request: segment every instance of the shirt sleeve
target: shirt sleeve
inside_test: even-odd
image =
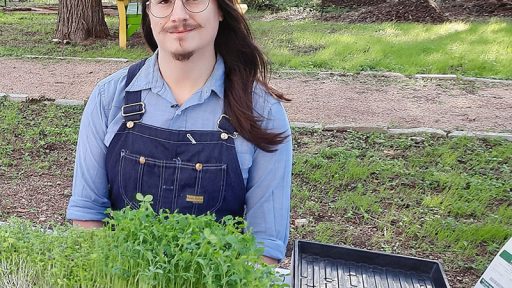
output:
[[[271,106],[262,124],[263,128],[273,132],[283,132],[288,136],[283,143],[277,146],[275,152],[266,152],[256,148],[253,158],[253,162],[249,172],[247,183],[246,206],[246,220],[257,242],[264,247],[264,255],[279,260],[284,258],[289,235],[291,178],[292,164],[292,147],[291,132],[287,116],[281,102],[275,102]]]
[[[72,195],[67,209],[66,218],[73,220],[102,220],[106,217],[105,210],[110,207],[110,201],[108,195],[108,187],[105,160],[107,148],[103,141],[105,137],[107,129],[107,117],[102,102],[104,91],[104,86],[97,86],[93,91],[87,103],[81,119],[80,127],[77,146],[72,189]]]

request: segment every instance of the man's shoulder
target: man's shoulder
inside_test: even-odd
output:
[[[124,87],[128,70],[129,66],[127,66],[117,71],[105,78],[101,80],[97,83],[97,86],[102,88],[109,87],[117,87],[121,86]]]
[[[90,101],[96,101],[101,104],[104,110],[110,110],[113,106],[117,105],[116,103],[121,101],[120,98],[124,97],[125,84],[127,73],[129,67],[124,67],[126,68],[121,69],[98,82],[89,100]]]
[[[282,102],[274,96],[260,83],[256,83],[253,88],[253,107],[258,114],[263,115],[267,115],[270,108],[275,104]]]

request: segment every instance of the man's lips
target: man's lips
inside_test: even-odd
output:
[[[199,26],[191,25],[185,25],[183,26],[172,26],[167,29],[166,28],[166,32],[173,34],[182,34],[193,31],[194,30],[198,28],[199,28]]]
[[[193,27],[192,29],[182,30],[171,31],[170,33],[177,34],[181,34],[195,30],[194,29]]]

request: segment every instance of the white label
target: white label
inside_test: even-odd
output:
[[[475,286],[475,288],[508,288],[512,287],[512,237],[503,247],[495,257]]]

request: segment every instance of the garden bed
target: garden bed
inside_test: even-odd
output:
[[[512,236],[512,143],[504,140],[461,138],[452,139],[425,135],[417,137],[371,133],[325,131],[313,129],[294,129],[294,160],[290,242],[288,248],[287,257],[291,255],[293,239],[303,239],[443,261],[450,285],[459,288],[472,286],[504,242]],[[2,100],[0,106],[0,222],[14,215],[41,224],[53,222],[64,223],[65,209],[70,196],[76,138],[82,107],[65,107],[41,103],[18,103]]]

